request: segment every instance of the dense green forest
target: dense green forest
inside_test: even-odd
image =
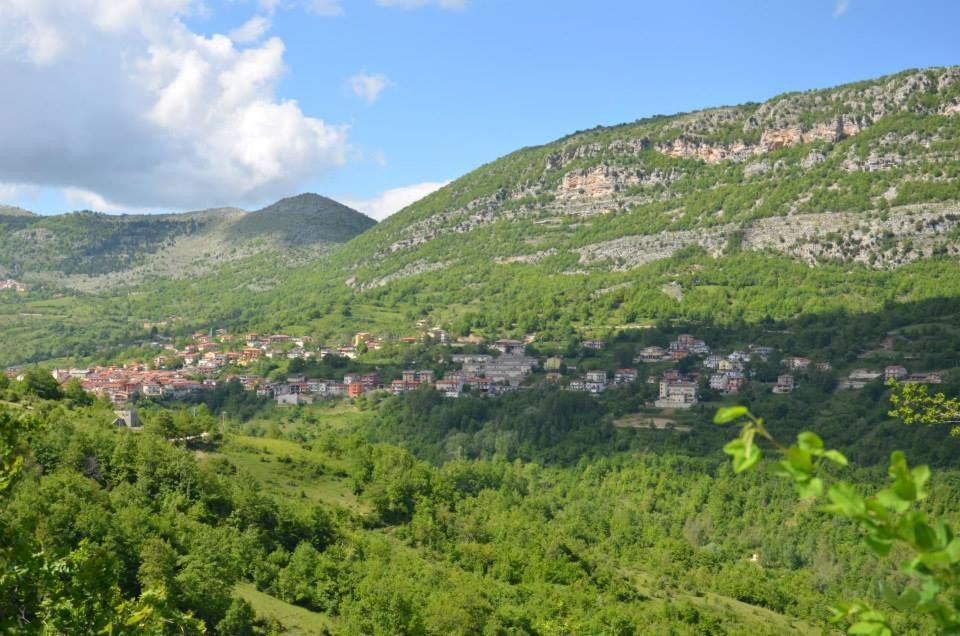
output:
[[[821,633],[834,603],[851,598],[884,605],[876,581],[908,582],[892,560],[869,555],[854,524],[830,517],[797,497],[791,484],[761,472],[736,475],[722,457],[731,432],[712,424],[713,405],[688,414],[693,431],[616,429],[612,419],[635,408],[649,390],[644,382],[615,389],[597,398],[547,387],[494,399],[445,400],[431,390],[279,411],[262,402],[239,400],[228,386],[198,405],[144,405],[144,432],[114,427],[112,410],[69,385],[63,390],[38,368],[20,382],[0,379],[5,477],[0,516],[4,570],[0,626],[12,633],[221,633],[472,634]],[[908,427],[888,415],[890,389],[880,384],[866,391],[835,393],[829,383],[810,382],[790,397],[748,392],[740,400],[769,418],[771,431],[784,440],[812,427],[851,460],[842,477],[867,490],[883,484],[890,452],[896,447],[936,468],[922,509],[953,520],[957,506],[955,459],[960,442],[940,427]],[[886,615],[897,633],[930,633],[934,626],[919,614],[889,610]],[[211,435],[188,443],[177,439],[204,431]],[[740,335],[718,329],[713,336],[734,341]],[[878,329],[898,322],[891,316],[876,319]],[[643,344],[626,338],[619,347]]]

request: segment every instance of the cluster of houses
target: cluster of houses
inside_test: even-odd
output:
[[[170,343],[148,365],[140,363],[85,369],[56,369],[53,374],[61,383],[76,378],[86,390],[122,406],[137,396],[177,399],[217,387],[218,382],[238,380],[246,390],[291,406],[329,397],[355,397],[377,390],[400,395],[429,385],[447,397],[458,397],[469,391],[486,395],[497,395],[518,389],[542,361],[525,353],[534,336],[522,340],[500,339],[489,342],[477,337],[453,338],[447,331],[418,323],[424,329],[420,337],[401,338],[400,342],[430,342],[447,345],[486,344],[491,353],[457,353],[450,359],[459,367],[437,378],[433,369],[403,370],[400,378],[384,384],[377,373],[349,374],[337,379],[310,379],[298,374],[289,375],[285,381],[271,381],[242,371],[262,359],[308,359],[329,356],[355,358],[360,351],[381,348],[385,341],[367,332],[357,332],[349,345],[325,346],[314,343],[309,336],[247,334],[234,336],[222,330],[194,334],[190,343],[179,348]],[[660,408],[685,409],[699,403],[699,386],[705,373],[709,388],[723,395],[736,395],[748,381],[746,365],[755,360],[767,361],[774,352],[773,348],[755,345],[723,355],[714,352],[702,339],[683,333],[665,347],[645,346],[633,360],[638,363],[676,362],[696,356],[698,370],[685,373],[673,368],[646,381],[660,386],[654,405]],[[838,384],[840,389],[859,389],[878,379],[938,384],[943,381],[938,373],[910,373],[901,365],[888,365],[882,372],[856,368]],[[611,374],[605,370],[590,370],[568,382],[567,390],[599,394],[614,386],[634,383],[639,375],[636,368],[619,368]],[[830,362],[815,362],[803,357],[786,357],[781,360],[784,369],[771,390],[779,395],[793,392],[797,385],[795,374],[809,369],[830,370]],[[554,356],[542,362],[547,381],[560,382],[563,360]],[[587,350],[603,350],[607,344],[601,340],[585,340],[580,344]],[[0,290],[7,283],[19,285],[15,280],[0,281]]]
[[[698,373],[684,374],[676,369],[668,369],[658,378],[652,375],[647,379],[647,383],[659,383],[658,397],[653,404],[658,408],[688,409],[698,403],[699,396]]]
[[[604,392],[608,387],[632,383],[637,380],[638,372],[636,368],[624,368],[616,370],[611,378],[608,378],[608,373],[604,370],[592,370],[586,372],[583,378],[571,380],[568,386],[568,390],[586,392],[597,394]]]
[[[382,388],[379,375],[375,373],[367,374],[346,374],[341,381],[324,379],[307,379],[303,374],[292,374],[288,376],[285,382],[258,382],[254,388],[259,396],[275,398],[276,402],[281,405],[296,405],[313,403],[317,398],[336,397],[358,397],[366,393]]]
[[[312,338],[308,336],[293,337],[286,334],[263,335],[252,333],[246,335],[241,346],[235,346],[233,337],[228,334],[213,335],[198,333],[193,335],[193,342],[178,350],[174,345],[165,345],[165,353],[154,359],[154,365],[163,368],[178,361],[187,366],[196,366],[202,374],[209,374],[230,365],[245,367],[252,365],[262,358],[273,359],[309,359],[317,356],[334,355],[352,358],[356,355],[356,346],[351,345],[332,348],[328,347],[312,347]]]
[[[275,398],[280,405],[292,405],[308,403],[319,397],[357,397],[366,393],[381,390],[397,395],[416,390],[426,385],[431,387],[448,397],[459,397],[468,390],[487,395],[498,395],[515,390],[530,373],[539,366],[539,360],[514,351],[496,357],[485,354],[462,354],[453,356],[453,361],[462,368],[446,372],[442,378],[438,379],[433,369],[409,369],[401,371],[401,377],[387,384],[381,383],[379,374],[346,374],[342,380],[312,379],[308,380],[301,375],[291,375],[282,383],[261,383],[256,389],[259,395]]]
[[[849,375],[838,383],[838,389],[845,390],[856,390],[864,388],[868,384],[883,378],[883,382],[895,381],[906,384],[941,384],[943,380],[941,374],[936,372],[910,373],[903,365],[887,365],[882,372],[861,368],[853,369]]]
[[[329,346],[315,344],[310,336],[292,336],[285,334],[264,335],[255,333],[248,333],[241,339],[221,330],[208,333],[200,332],[193,334],[191,343],[179,349],[173,344],[164,344],[164,353],[153,360],[156,368],[168,368],[182,364],[188,367],[196,367],[200,373],[208,375],[228,366],[248,367],[263,359],[307,359],[334,356],[355,359],[361,350],[380,350],[384,345],[384,339],[367,332],[359,332],[354,335],[352,343]],[[460,338],[455,340],[447,331],[439,328],[425,329],[421,337],[399,337],[398,342],[405,344],[413,344],[425,341],[438,344],[479,344],[487,342],[481,338]],[[504,339],[491,342],[489,348],[506,353],[523,353],[532,336],[523,341]]]
[[[202,375],[210,375],[227,366],[249,367],[262,359],[283,360],[322,358],[326,356],[335,356],[354,359],[363,348],[369,350],[382,348],[384,340],[366,332],[357,332],[351,344],[328,346],[315,344],[310,336],[293,336],[285,334],[269,334],[248,333],[241,338],[227,333],[223,330],[207,333],[200,332],[193,334],[190,343],[178,349],[173,343],[164,345],[164,352],[152,361],[156,368],[169,368],[180,365],[194,367]],[[417,342],[418,338],[400,340]]]
[[[85,390],[118,405],[127,403],[137,395],[160,398],[181,399],[198,392],[215,388],[218,382],[209,378],[199,382],[191,376],[195,374],[195,370],[155,370],[137,362],[120,366],[85,368],[55,369],[51,372],[57,381],[64,384],[76,378]]]
[[[14,290],[18,292],[27,292],[27,287],[25,284],[13,279],[0,279],[0,290],[8,290],[6,289]]]
[[[667,361],[677,361],[692,355],[710,355],[711,349],[704,341],[689,334],[680,334],[676,340],[670,343],[668,350],[658,346],[650,346],[642,349],[636,359],[637,362],[652,363]]]
[[[460,365],[459,369],[446,372],[442,379],[434,380],[431,372],[403,371],[402,379],[394,381],[388,389],[395,394],[415,389],[425,383],[432,383],[435,389],[448,397],[458,397],[468,390],[485,395],[497,395],[516,390],[519,386],[539,365],[539,360],[524,354],[524,344],[517,341],[498,341],[492,346],[503,353],[497,357],[487,354],[454,354],[451,361]]]

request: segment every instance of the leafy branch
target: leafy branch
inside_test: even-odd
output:
[[[951,425],[950,436],[960,436],[960,400],[953,398],[949,399],[941,392],[931,396],[926,385],[916,383],[898,384],[892,381],[890,385],[894,390],[890,398],[891,404],[895,407],[888,412],[889,416],[898,418],[908,425],[918,424],[932,426],[947,424]]]
[[[960,633],[960,539],[945,521],[931,521],[916,506],[927,497],[926,485],[930,477],[928,466],[909,467],[902,451],[893,451],[889,468],[890,485],[870,495],[863,495],[849,482],[838,480],[827,487],[825,465],[844,467],[849,463],[840,451],[825,449],[822,439],[813,432],[800,432],[794,445],[786,446],[775,439],[762,420],[741,406],[719,409],[714,419],[717,424],[739,423],[741,428],[739,436],[724,446],[724,452],[731,455],[734,471],[740,473],[757,465],[763,453],[757,442],[764,439],[782,459],[773,464],[773,473],[791,480],[800,497],[813,500],[826,498],[820,509],[826,513],[853,521],[864,531],[864,545],[877,556],[886,557],[896,545],[911,556],[900,564],[900,570],[914,577],[917,583],[898,593],[885,584],[881,586],[882,597],[896,609],[923,613],[931,616],[944,633]],[[848,633],[877,636],[890,636],[893,632],[886,617],[864,601],[839,603],[833,609],[832,623],[849,623]]]

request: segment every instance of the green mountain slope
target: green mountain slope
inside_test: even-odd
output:
[[[272,251],[285,252],[295,248],[300,251],[288,260],[295,263],[328,251],[332,245],[346,241],[375,224],[373,220],[332,200],[312,193],[283,200],[256,212],[227,208],[180,214],[148,215],[111,215],[89,212],[80,212],[50,217],[36,216],[14,208],[0,208],[0,273],[30,282],[46,283],[81,290],[97,290],[158,278],[190,278],[213,271],[224,264]]]
[[[731,322],[838,309],[873,310],[888,302],[957,294],[960,217],[960,67],[909,72],[836,88],[781,95],[764,103],[707,110],[577,133],[543,146],[523,149],[482,167],[393,216],[346,244],[321,265],[294,274],[276,293],[293,300],[288,312],[269,320],[301,325],[305,316],[324,314],[315,329],[336,329],[331,310],[342,303],[354,317],[388,311],[449,324],[457,331],[559,332],[568,325],[593,330],[675,316]]]
[[[7,295],[0,299],[0,327],[15,345],[4,361],[60,356],[142,337],[142,322],[178,318],[181,330],[212,324],[239,329],[290,330],[335,340],[360,329],[411,336],[419,320],[447,326],[458,335],[539,333],[542,339],[565,340],[572,332],[595,333],[669,318],[732,324],[835,311],[878,311],[888,304],[960,295],[960,67],[913,71],[835,88],[785,94],[763,103],[719,108],[579,132],[542,146],[522,149],[467,174],[334,249],[301,250],[303,219],[312,216],[301,197],[280,202],[275,213],[221,212],[220,234],[228,244],[250,245],[249,260],[234,258],[198,270],[188,283],[169,273],[177,250],[165,248],[149,259],[150,275],[128,276],[145,268],[125,268],[124,288],[58,299]],[[348,226],[343,238],[362,229],[349,215],[327,215],[328,228]],[[174,220],[157,218],[171,237],[182,228]],[[266,227],[282,217],[291,221],[272,232]],[[30,232],[44,221],[21,220]],[[326,209],[330,201],[316,197],[316,209]],[[285,244],[285,252],[257,248]]]
[[[696,246],[718,257],[736,248],[783,253],[812,264],[834,260],[849,260],[887,269],[931,255],[943,243],[937,239],[956,226],[955,205],[960,196],[958,148],[960,137],[960,67],[912,72],[838,88],[783,95],[768,102],[644,120],[626,125],[581,132],[543,146],[524,149],[478,169],[401,212],[353,243],[343,256],[358,269],[357,285],[368,285],[417,261],[433,264],[482,255],[507,264],[549,261],[566,274],[630,269],[668,256],[685,247]]]

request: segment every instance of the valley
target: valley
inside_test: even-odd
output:
[[[522,148],[464,174],[379,222],[327,197],[303,193],[251,212],[232,207],[154,215],[81,211],[51,216],[0,206],[0,516],[0,630],[11,633],[460,635],[675,634],[948,634],[960,623],[955,604],[960,439],[955,428],[960,379],[960,67],[936,67],[728,106],[582,130],[545,144]]]

